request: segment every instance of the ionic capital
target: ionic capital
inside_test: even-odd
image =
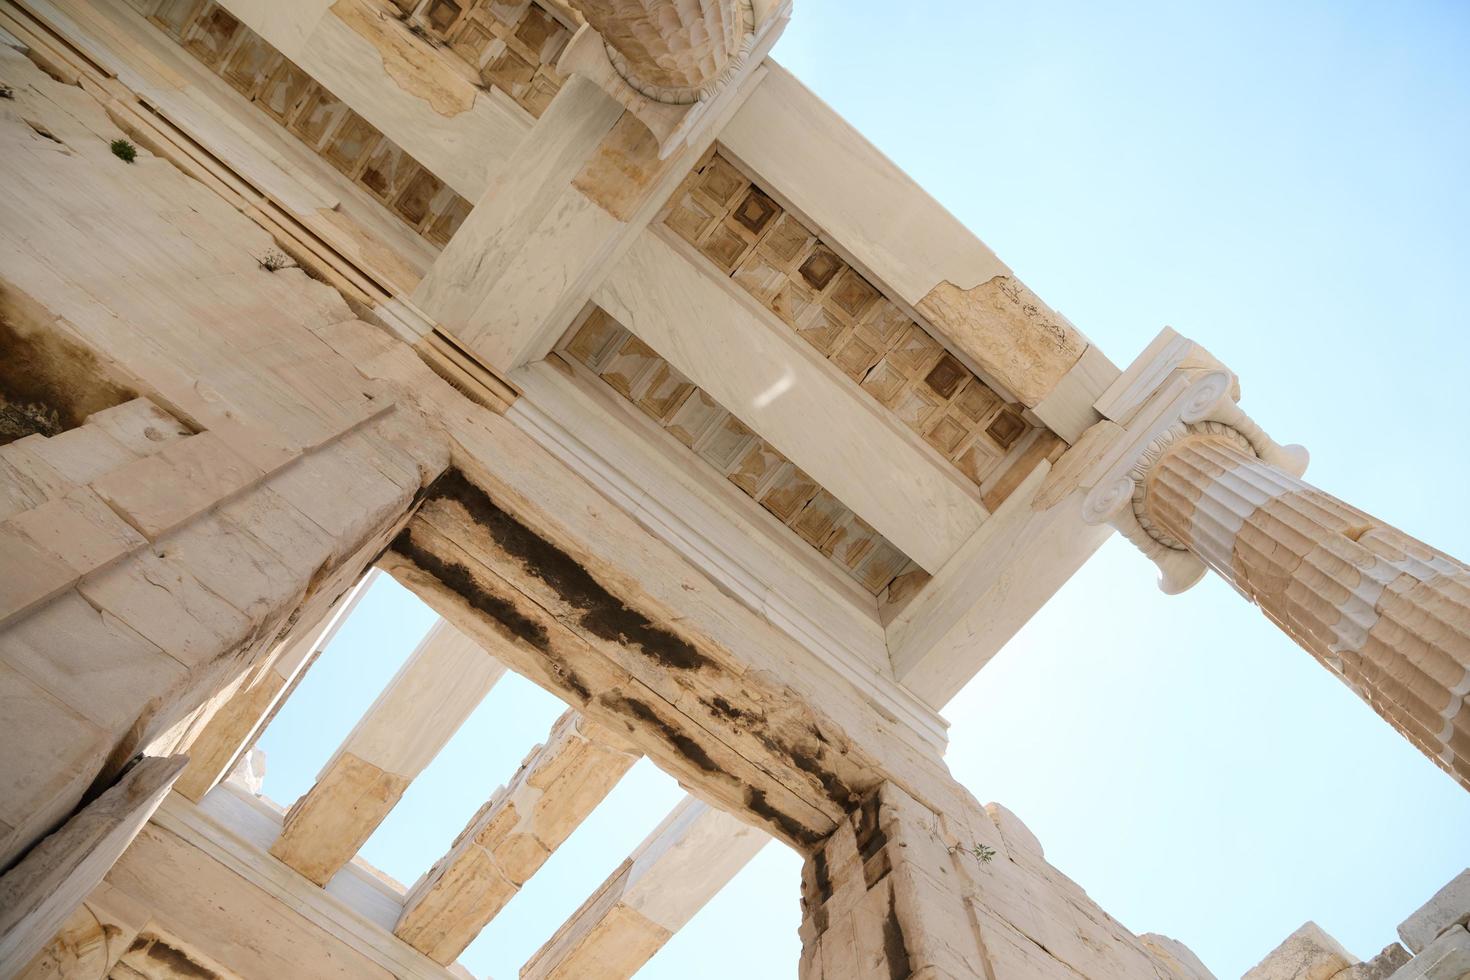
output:
[[[586,21],[559,60],[558,69],[565,74],[578,73],[594,81],[645,124],[657,140],[662,159],[694,140],[702,125],[714,119],[758,68],[790,19],[793,0],[571,0]]]
[[[1248,454],[1299,478],[1307,468],[1308,454],[1302,446],[1275,443],[1235,402],[1239,395],[1238,378],[1205,351],[1168,331],[1144,354],[1097,403],[1104,415],[1111,411],[1124,423],[1121,432],[1093,469],[1088,482],[1092,485],[1083,502],[1085,521],[1090,524],[1110,523],[1160,568],[1159,587],[1168,595],[1183,592],[1201,580],[1207,568],[1204,561],[1159,525],[1149,513],[1148,476],[1166,454],[1186,440],[1204,437],[1224,438]]]

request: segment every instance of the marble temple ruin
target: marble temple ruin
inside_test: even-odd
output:
[[[768,54],[792,14],[792,0],[2,0],[0,10],[0,556],[0,977],[466,977],[456,959],[638,760],[647,757],[689,794],[521,969],[522,978],[629,978],[770,839],[801,854],[801,980],[1205,979],[1210,972],[1178,941],[1129,931],[1048,863],[1038,840],[1001,804],[982,805],[946,768],[944,706],[1116,530],[1151,558],[1168,593],[1218,574],[1456,782],[1470,789],[1470,568],[1306,481],[1307,452],[1272,438],[1293,420],[1248,416],[1249,388],[1201,345],[1166,329],[1142,352],[1104,352]],[[389,575],[438,613],[438,622],[294,806],[277,808],[242,787],[241,762],[376,575]],[[565,701],[566,713],[417,882],[398,886],[356,855],[412,782],[507,670]],[[1255,980],[1438,980],[1470,974],[1470,879],[1462,875],[1403,925],[1403,942],[1362,963],[1309,922],[1249,974]]]

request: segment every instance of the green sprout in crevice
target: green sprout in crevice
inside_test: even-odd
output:
[[[137,155],[137,149],[131,142],[125,139],[120,138],[111,141],[110,146],[111,152],[117,157],[126,163],[132,164],[135,160]]]

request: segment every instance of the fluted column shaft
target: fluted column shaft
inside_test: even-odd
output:
[[[1292,638],[1340,676],[1382,716],[1463,785],[1470,785],[1470,568],[1257,457],[1249,442],[1233,428],[1207,421],[1189,427],[1166,446],[1146,472],[1135,497],[1134,511],[1146,531],[1167,547],[1188,549],[1254,603]]]
[[[623,62],[617,66],[628,82],[654,101],[694,102],[701,90],[715,83],[739,54],[753,27],[749,0],[574,0],[574,5]]]

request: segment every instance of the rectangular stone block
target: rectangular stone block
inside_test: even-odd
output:
[[[121,519],[89,488],[81,485],[64,496],[12,517],[5,525],[19,532],[49,555],[60,560],[78,575],[85,575],[101,568],[147,543],[137,531]]]
[[[309,572],[289,569],[272,552],[242,528],[219,512],[204,515],[160,540],[158,548],[181,565],[209,591],[224,598],[253,621],[262,621],[289,600],[293,601],[306,589]]]
[[[1392,980],[1461,980],[1470,975],[1470,934],[1464,926],[1454,926],[1426,947],[1392,976]]]
[[[45,492],[4,458],[0,456],[0,520],[40,505],[48,499]]]
[[[148,704],[183,682],[188,674],[184,666],[109,614],[98,611],[73,590],[56,598],[0,632],[0,660],[19,671],[100,728],[116,736],[126,731]]]
[[[1432,944],[1439,935],[1456,925],[1464,926],[1470,919],[1470,869],[1466,869],[1436,892],[1431,899],[1398,926],[1398,934],[1408,949],[1417,954]]]
[[[56,595],[73,584],[78,576],[76,571],[58,558],[48,553],[12,526],[0,525],[0,562],[3,562],[4,574],[0,574],[0,625],[28,609]]]
[[[82,582],[78,589],[92,604],[106,610],[188,667],[200,666],[239,644],[251,632],[252,625],[241,612],[202,586],[184,566],[146,550]]]
[[[87,418],[85,426],[95,426],[127,450],[139,457],[151,455],[161,450],[171,443],[191,434],[189,429],[178,420],[145,398],[140,398],[97,412]]]
[[[47,462],[37,450],[49,440],[45,436],[33,434],[0,447],[0,457],[17,473],[48,500],[57,498],[67,492],[74,485]]]
[[[0,786],[7,788],[0,796],[0,821],[14,828],[8,839],[0,843],[0,866],[7,864],[72,809],[103,764],[112,744],[102,731],[15,670],[0,662]]]
[[[218,435],[206,432],[172,444],[155,455],[133,462],[94,481],[93,489],[150,540],[155,540],[210,507],[230,497],[263,476],[260,469],[229,448]]]
[[[138,454],[124,446],[99,425],[85,424],[46,439],[36,446],[35,452],[58,473],[71,482],[77,484],[87,484],[106,473],[138,458]]]

